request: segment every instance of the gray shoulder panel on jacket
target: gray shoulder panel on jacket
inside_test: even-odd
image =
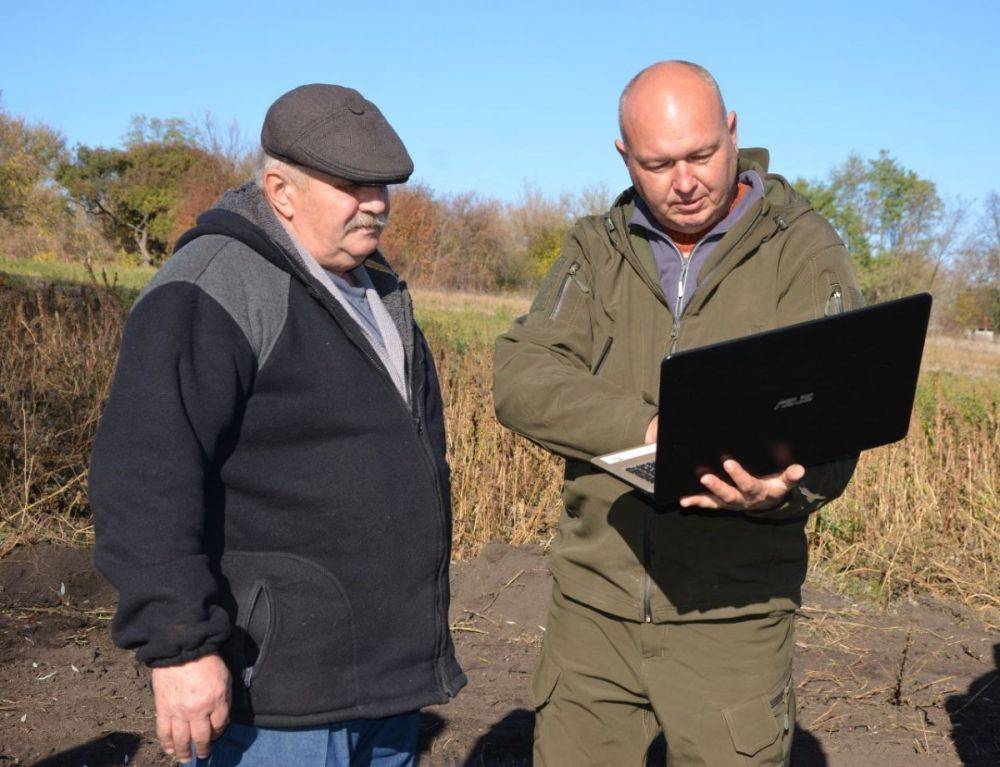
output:
[[[264,366],[286,321],[290,275],[275,266],[243,243],[223,235],[204,235],[190,242],[169,258],[137,298],[136,305],[150,292],[168,283],[185,282],[195,284],[221,305],[241,329],[256,354],[259,369]]]

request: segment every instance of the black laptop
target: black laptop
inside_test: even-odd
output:
[[[737,339],[677,353],[661,362],[658,442],[596,457],[591,462],[652,496],[660,509],[676,508],[682,496],[706,491],[698,479],[707,472],[728,480],[721,462],[732,457],[756,477],[780,471],[791,464],[816,465],[902,439],[907,434],[932,300],[928,293],[921,294]]]

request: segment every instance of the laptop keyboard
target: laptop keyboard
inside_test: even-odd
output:
[[[642,479],[652,483],[654,482],[655,470],[655,461],[652,461],[636,465],[635,466],[627,467],[626,470]]]

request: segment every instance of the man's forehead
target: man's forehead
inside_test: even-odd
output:
[[[715,90],[702,81],[688,79],[685,87],[679,87],[667,80],[650,78],[648,81],[637,83],[623,103],[621,116],[623,137],[631,146],[646,143],[663,143],[678,144],[711,142],[726,132],[727,124],[725,112]]]
[[[669,122],[655,117],[646,121],[637,120],[624,126],[628,135],[624,137],[630,154],[640,162],[648,162],[656,160],[677,160],[718,148],[725,136],[725,128],[714,121],[705,124],[695,121]]]

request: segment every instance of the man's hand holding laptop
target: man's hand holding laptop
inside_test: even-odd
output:
[[[791,464],[784,471],[760,477],[751,476],[735,459],[728,459],[722,464],[734,484],[729,483],[710,473],[703,475],[700,479],[707,489],[708,493],[685,496],[680,499],[680,506],[684,508],[698,507],[702,508],[758,512],[777,507],[784,498],[803,478],[806,469],[800,464]],[[658,416],[654,416],[647,428],[645,438],[646,444],[653,444],[657,441],[658,425]]]

